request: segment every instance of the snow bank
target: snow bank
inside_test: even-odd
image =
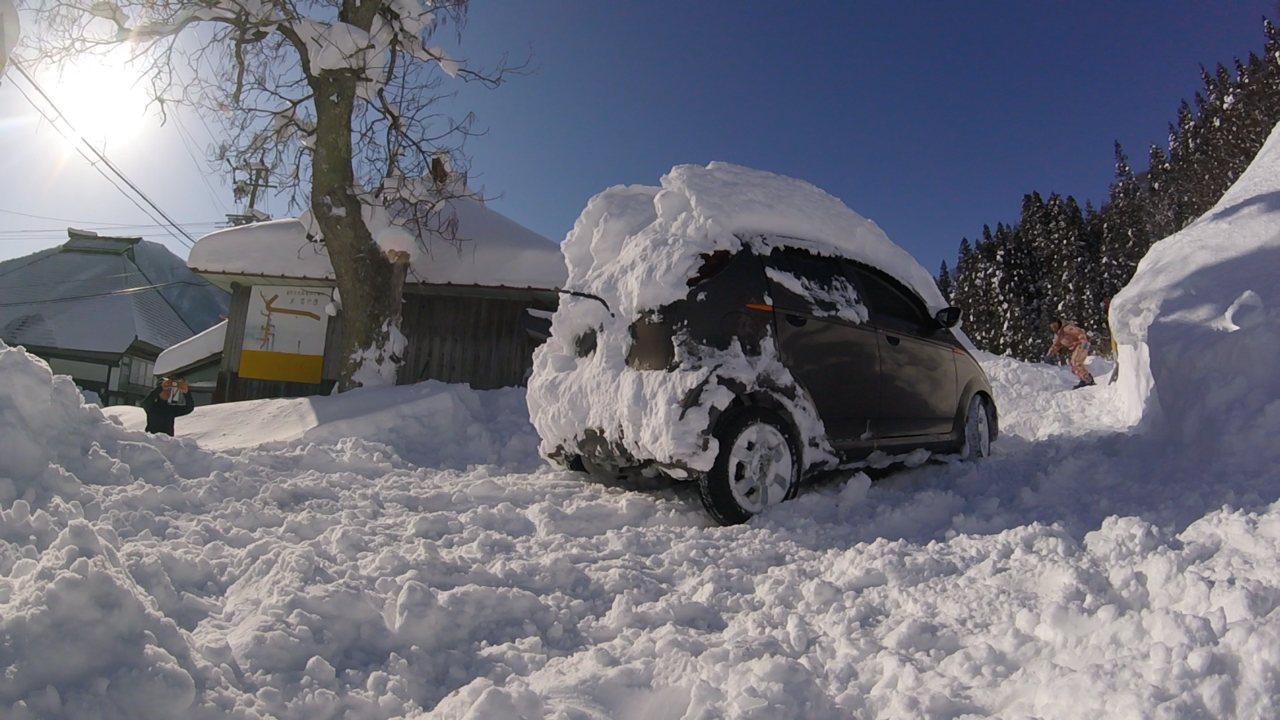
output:
[[[753,391],[759,384],[790,389],[796,385],[769,341],[759,357],[746,355],[739,347],[695,359],[678,347],[681,370],[669,373],[633,371],[624,362],[630,343],[630,325],[643,313],[688,296],[687,281],[702,263],[700,256],[720,250],[736,251],[746,242],[765,255],[775,246],[800,247],[822,255],[850,257],[882,269],[916,290],[934,312],[946,305],[931,275],[872,223],[808,182],[716,161],[707,166],[679,165],[661,179],[661,187],[621,186],[608,189],[591,200],[562,245],[568,272],[566,288],[602,297],[609,308],[592,299],[564,296],[552,321],[552,338],[537,349],[528,391],[530,415],[543,440],[542,452],[550,456],[560,447],[573,448],[591,430],[638,458],[703,471],[710,469],[718,449],[714,439],[702,436],[712,414],[724,409],[735,397],[715,379],[734,379]],[[812,446],[806,450],[806,465],[834,461],[819,419],[807,399],[784,400],[784,404]],[[832,301],[846,318],[865,319],[866,310],[851,291]],[[595,331],[597,350],[587,358],[577,358],[576,338]],[[697,388],[705,388],[692,405],[685,399]]]
[[[1211,210],[1180,232],[1155,244],[1139,265],[1133,280],[1112,301],[1110,321],[1120,349],[1120,383],[1126,400],[1125,409],[1130,420],[1164,421],[1177,438],[1206,450],[1222,445],[1280,458],[1280,448],[1273,440],[1280,435],[1280,350],[1280,127],[1276,128],[1249,168]]]
[[[515,387],[477,392],[465,385],[452,385],[431,380],[404,387],[362,388],[337,396],[256,400],[199,407],[176,422],[176,434],[208,450],[229,451],[247,448],[271,449],[336,444],[353,437],[371,445],[384,445],[399,458],[422,467],[464,469],[473,465],[521,466],[536,465],[537,437],[528,419],[523,390]],[[145,415],[141,408],[118,406],[105,409],[105,413],[131,429],[145,428]]]

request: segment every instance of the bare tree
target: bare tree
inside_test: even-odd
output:
[[[398,329],[402,291],[408,264],[407,252],[383,252],[371,231],[371,216],[392,217],[414,236],[456,239],[456,222],[440,211],[448,200],[466,194],[464,141],[472,133],[473,115],[451,120],[442,112],[442,83],[450,78],[497,86],[512,69],[504,58],[489,72],[470,70],[427,42],[450,23],[460,34],[469,0],[32,0],[35,27],[28,35],[38,62],[57,64],[127,44],[143,67],[153,97],[163,112],[171,105],[192,107],[220,125],[225,139],[214,148],[214,158],[230,171],[265,165],[281,189],[309,206],[309,236],[326,246],[341,297],[343,350],[340,390],[392,380],[402,338]]]

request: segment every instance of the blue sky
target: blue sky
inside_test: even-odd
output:
[[[1112,178],[1113,141],[1119,139],[1141,170],[1149,142],[1161,142],[1180,102],[1199,88],[1199,69],[1262,49],[1261,16],[1277,13],[1271,0],[1165,0],[1161,2],[801,2],[658,0],[636,2],[475,0],[457,55],[480,65],[493,64],[504,50],[517,60],[531,56],[532,71],[495,90],[463,87],[455,104],[458,111],[474,110],[487,134],[468,143],[476,179],[498,210],[550,238],[561,240],[591,196],[612,184],[653,184],[674,165],[722,160],[804,178],[875,221],[933,272],[944,258],[952,265],[960,238],[978,236],[984,223],[1016,221],[1022,195],[1034,189],[1101,203]],[[12,215],[12,211],[76,220],[151,223],[74,155],[58,166],[60,149],[11,88],[0,85],[0,212],[0,246],[0,259],[57,243],[54,234],[15,236],[14,229],[63,228],[67,223]],[[216,222],[232,203],[226,183],[200,174],[172,123],[108,153],[173,216],[184,222]]]

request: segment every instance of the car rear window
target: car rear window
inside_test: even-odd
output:
[[[836,317],[853,322],[865,322],[869,317],[855,285],[846,277],[839,260],[812,255],[801,250],[788,249],[774,251],[764,261],[774,305],[780,308],[804,312],[820,317]]]

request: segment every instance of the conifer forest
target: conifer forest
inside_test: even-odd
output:
[[[1151,244],[1187,226],[1212,207],[1247,168],[1280,118],[1280,29],[1264,19],[1265,47],[1261,55],[1251,52],[1246,60],[1235,59],[1233,69],[1219,64],[1213,71],[1201,67],[1203,86],[1189,103],[1184,99],[1169,127],[1167,149],[1155,143],[1148,150],[1148,170],[1136,173],[1119,142],[1115,147],[1115,177],[1106,200],[1098,209],[1088,203],[1082,208],[1072,196],[1032,192],[1024,196],[1017,223],[985,226],[976,240],[962,239],[954,268],[943,262],[937,279],[944,296],[963,311],[965,332],[980,349],[1025,360],[1041,359],[1050,341],[1049,322],[1056,316],[1076,323],[1089,332],[1098,351],[1107,352],[1110,341],[1106,310],[1110,298],[1126,285]]]

